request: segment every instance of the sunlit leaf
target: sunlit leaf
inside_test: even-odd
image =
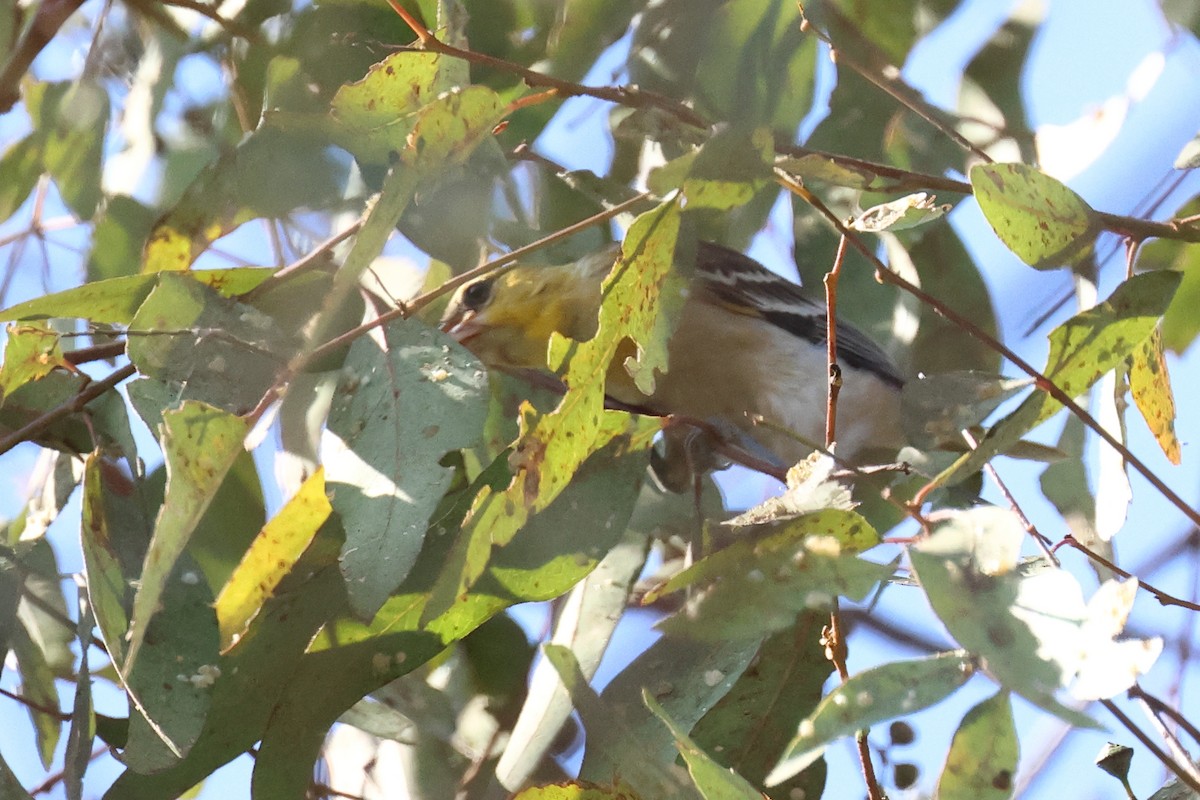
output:
[[[848,226],[852,229],[870,233],[904,230],[922,225],[942,217],[952,209],[951,204],[935,204],[935,198],[924,192],[918,192],[890,202],[871,207],[855,218]]]
[[[1170,462],[1179,465],[1181,458],[1181,447],[1175,431],[1176,407],[1163,349],[1163,337],[1160,329],[1156,328],[1154,332],[1133,355],[1129,378],[1132,397],[1152,433]]]
[[[973,166],[970,173],[971,182],[981,209],[996,234],[1018,257],[1035,268],[1050,269],[1073,263],[1092,246],[1100,226],[1091,207],[1071,189],[1034,168],[1021,164],[990,164]]]
[[[594,676],[628,600],[632,584],[645,565],[649,542],[644,535],[632,532],[613,548],[588,577],[576,585],[563,604],[550,642],[568,647],[574,655],[584,677],[589,680]],[[529,678],[529,693],[496,768],[496,774],[502,785],[509,787],[524,785],[550,748],[571,711],[571,705],[552,665],[546,659],[538,662]],[[545,514],[534,518],[544,520]]]
[[[373,615],[409,572],[421,548],[429,520],[453,473],[437,464],[447,451],[473,446],[481,436],[486,410],[486,376],[476,360],[448,337],[414,320],[389,325],[384,346],[372,337],[360,337],[351,348],[330,417],[326,459],[327,479],[333,494],[333,505],[346,528],[346,543],[342,552],[342,568],[354,608],[365,617]]]
[[[663,594],[691,586],[705,587],[682,611],[660,623],[661,629],[672,634],[709,641],[760,637],[792,625],[798,613],[808,609],[828,609],[838,595],[861,601],[894,567],[860,559],[838,543],[840,537],[855,540],[854,529],[870,526],[852,511],[827,510],[808,514],[790,522],[784,529],[757,541],[746,539],[701,560],[646,598],[647,603]]]
[[[1050,350],[1043,374],[1069,396],[1075,397],[1089,389],[1101,376],[1121,363],[1152,334],[1159,317],[1170,302],[1179,281],[1179,274],[1170,272],[1155,272],[1136,276],[1120,285],[1107,300],[1063,323],[1050,334]],[[1061,404],[1042,389],[1036,387],[1029,397],[1015,410],[995,424],[976,448],[938,476],[937,483],[950,484],[961,480],[977,471],[987,460],[1016,443],[1027,431],[1059,410]]]
[[[3,363],[0,367],[0,396],[8,394],[20,385],[43,377],[55,369],[67,366],[60,346],[59,333],[39,325],[26,324],[22,325],[10,325],[7,330],[7,340],[5,345]]]
[[[21,683],[21,696],[27,701],[24,705],[34,728],[37,753],[44,768],[49,769],[60,737],[64,716],[59,710],[59,696],[54,682],[55,677],[43,651],[30,635],[24,626],[19,625],[11,632],[9,645],[15,658]]]
[[[332,509],[326,496],[323,470],[318,470],[265,526],[246,552],[242,560],[216,598],[216,611],[220,627],[222,649],[228,648],[244,633],[250,621],[260,610],[268,597],[272,595],[280,582],[291,570],[327,518]]]
[[[98,281],[44,296],[10,307],[0,313],[0,321],[29,320],[52,318],[82,318],[94,322],[128,325],[133,319],[138,309],[160,281],[158,275],[137,275]],[[249,291],[271,275],[274,270],[255,268],[234,268],[232,269],[204,270],[188,272],[191,279],[217,290],[222,296],[229,297]]]
[[[167,466],[166,494],[154,531],[134,601],[128,638],[127,667],[136,663],[137,655],[169,583],[177,584],[183,581],[183,576],[172,576],[176,564],[195,528],[242,448],[248,428],[245,421],[201,403],[185,402],[181,408],[164,412],[163,448]]]

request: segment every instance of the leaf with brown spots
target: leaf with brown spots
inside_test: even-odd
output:
[[[1012,794],[1013,777],[1016,771],[1019,751],[1009,692],[1001,690],[991,697],[982,701],[967,712],[954,736],[938,785],[936,796],[941,800],[1007,800]]]
[[[1092,208],[1070,188],[1034,168],[1022,163],[977,165],[970,170],[970,180],[982,212],[997,235],[1009,249],[1026,263],[1038,269],[1050,269],[1072,264],[1092,247],[1100,227]]]
[[[1165,357],[1161,328],[1156,328],[1153,333],[1133,355],[1130,372],[1130,386],[1133,399],[1151,431],[1171,464],[1179,465],[1181,458],[1181,447],[1175,431],[1176,407]]]

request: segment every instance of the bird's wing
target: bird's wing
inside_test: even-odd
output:
[[[799,338],[814,343],[824,343],[827,338],[827,317],[825,304],[807,296],[799,286],[772,272],[755,260],[737,251],[708,242],[700,242],[697,247],[696,279],[721,304],[739,313],[756,315]],[[882,380],[898,387],[904,384],[904,378],[886,353],[864,333],[848,323],[837,321],[838,357],[850,366],[874,373]]]

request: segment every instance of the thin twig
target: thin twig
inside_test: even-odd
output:
[[[1025,530],[1034,540],[1048,560],[1056,566],[1061,565],[1051,546],[1051,540],[1037,529],[1025,514],[991,462],[984,464],[984,471],[994,483],[1005,499],[1011,509],[1017,516]],[[973,449],[978,448],[978,442],[969,430],[964,429],[961,434],[969,447]]]
[[[838,282],[846,250],[846,237],[840,237],[833,265],[825,275],[823,281],[826,297],[826,322],[828,381],[825,438],[825,447],[831,448],[836,438],[837,402],[842,384],[842,374],[838,361],[836,315]]]
[[[550,88],[563,97],[585,96],[630,107],[653,108],[664,111],[691,126],[705,129],[711,124],[691,108],[671,98],[631,86],[621,87],[589,87],[534,71],[520,65],[479,52],[456,47],[440,40],[417,20],[396,0],[387,0],[392,8],[415,33],[422,49],[446,55],[520,76],[528,86]]]
[[[29,790],[28,795],[35,796],[48,792],[65,779],[66,775],[66,770],[64,769],[50,776],[41,784]],[[94,761],[111,750],[111,746],[107,745],[103,745],[96,748],[89,756],[89,763]]]
[[[264,45],[265,43],[260,31],[243,23],[223,17],[214,6],[197,0],[162,0],[163,5],[173,6],[193,11],[214,22],[228,34],[239,37],[254,45]]]
[[[1163,591],[1123,569],[1079,542],[1073,535],[1068,534],[1055,547],[1060,547],[1064,545],[1070,546],[1086,555],[1091,559],[1124,578],[1137,578],[1140,588],[1152,594],[1162,606],[1177,606],[1194,611],[1200,611],[1200,604],[1179,598]]]
[[[847,663],[847,651],[844,633],[836,604],[830,614],[830,624],[823,633],[821,641],[825,648],[826,657],[832,662],[843,685],[850,679]],[[855,740],[861,768],[869,800],[885,800],[885,796],[879,784],[875,773],[870,751],[870,747],[866,730],[861,730],[856,733]]]
[[[28,707],[33,710],[46,715],[51,716],[61,722],[67,722],[71,720],[71,715],[63,712],[60,709],[48,707],[6,689],[0,687],[0,694]]]
[[[322,265],[324,256],[340,243],[359,231],[365,220],[360,217],[343,230],[323,241],[312,250],[292,263],[277,270],[259,284],[237,298],[243,302],[250,302],[281,283]]]
[[[1173,707],[1159,698],[1147,692],[1136,682],[1128,691],[1129,696],[1144,702],[1158,713],[1162,714],[1168,717],[1186,731],[1193,741],[1200,745],[1200,729]]]
[[[1022,372],[1034,379],[1036,387],[1063,405],[1125,458],[1127,462],[1193,523],[1200,527],[1200,511],[1193,508],[1135,455],[1060,387],[1008,347],[967,318],[887,267],[870,248],[848,229],[842,221],[818,198],[784,172],[775,170],[780,183],[812,205],[874,265],[878,279],[902,289],[971,336],[1003,356]],[[914,503],[919,503],[937,485],[932,482],[917,493]]]
[[[0,439],[0,454],[7,452],[17,445],[29,439],[56,421],[73,413],[77,413],[93,400],[99,397],[136,373],[136,368],[131,364],[119,368],[102,380],[87,384],[71,399],[45,413]]]
[[[901,79],[899,69],[887,61],[884,55],[875,44],[861,33],[848,18],[843,15],[831,4],[826,4],[822,9],[841,25],[844,31],[854,36],[857,48],[869,53],[870,58],[877,63],[874,67],[869,66],[858,58],[853,49],[837,47],[827,32],[821,30],[807,19],[802,5],[798,3],[802,19],[802,29],[813,33],[831,48],[838,63],[844,63],[866,80],[889,95],[901,105],[919,116],[947,137],[981,160],[990,163],[993,159],[940,117],[943,112],[924,101],[919,92]]]

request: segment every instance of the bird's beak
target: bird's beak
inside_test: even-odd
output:
[[[440,329],[451,336],[462,345],[472,338],[484,330],[486,326],[477,320],[477,312],[466,310],[442,320]]]

